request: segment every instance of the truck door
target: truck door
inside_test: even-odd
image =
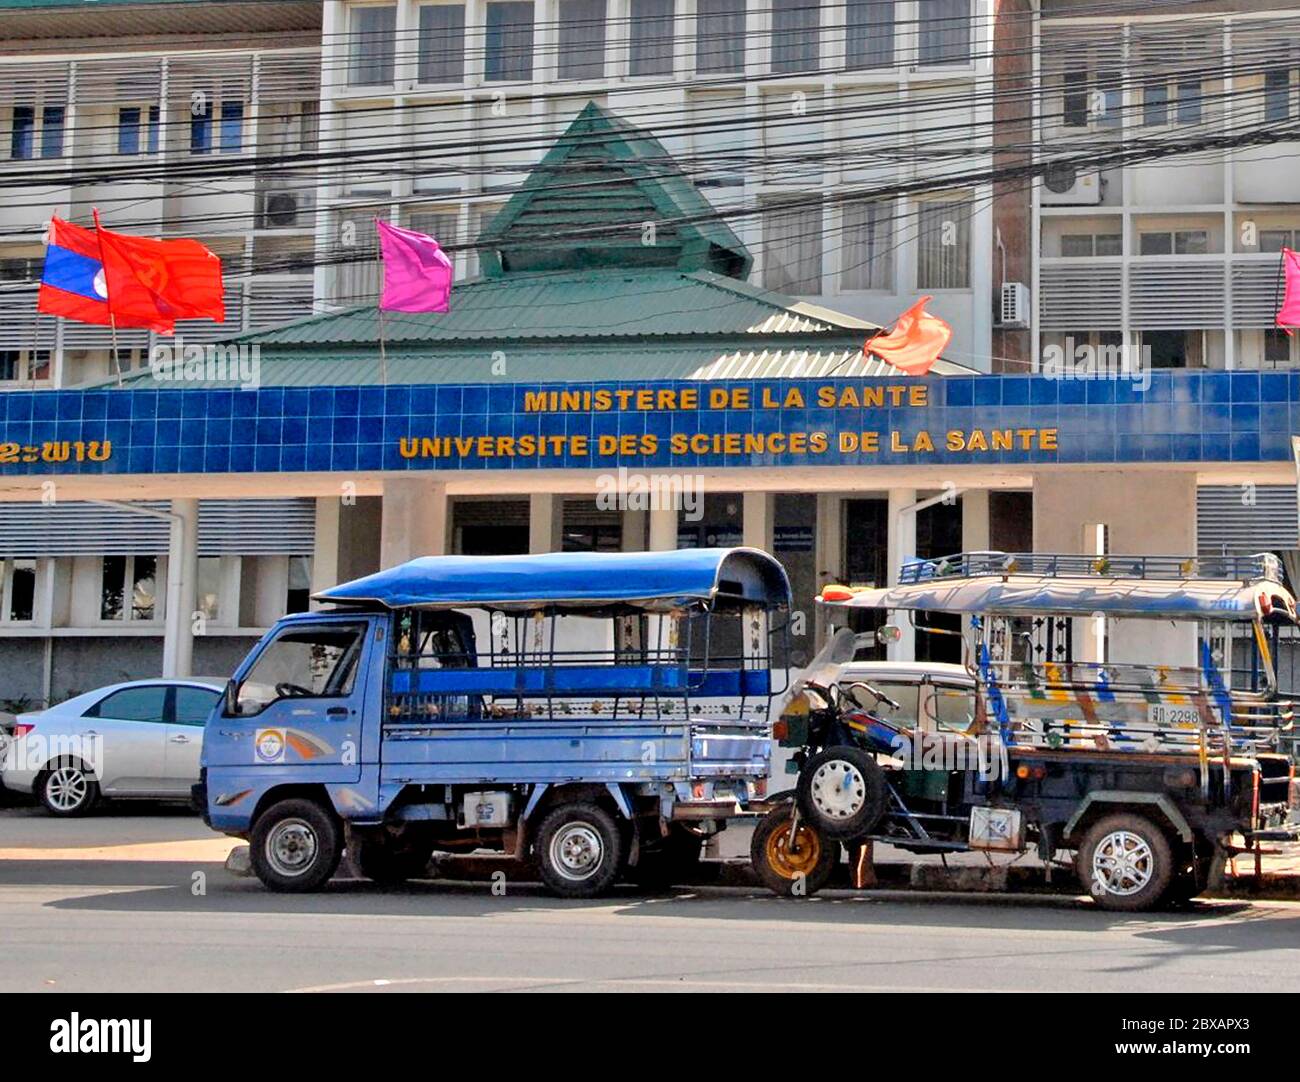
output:
[[[234,688],[234,716],[223,716],[218,729],[240,736],[249,765],[292,768],[295,778],[310,770],[313,781],[354,781],[360,778],[362,726],[370,663],[369,650],[382,649],[382,644],[370,644],[370,620],[343,620],[333,619],[289,621],[268,641]]]

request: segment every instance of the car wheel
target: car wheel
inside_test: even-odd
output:
[[[754,831],[751,842],[751,860],[759,880],[776,894],[787,897],[811,896],[826,884],[839,861],[840,845],[837,840],[827,837],[802,816],[792,839],[790,830],[794,807],[790,804],[776,808],[761,819]]]
[[[588,898],[603,894],[613,883],[622,864],[623,839],[616,823],[611,815],[597,805],[584,802],[559,807],[547,814],[538,828],[535,846],[539,870],[547,887],[559,896],[571,898]]]
[[[283,892],[309,892],[323,886],[333,875],[338,866],[342,851],[340,826],[334,815],[314,800],[293,798],[279,802],[263,812],[254,825],[250,840],[250,858],[254,872],[268,889]]]
[[[797,790],[797,798],[801,813],[826,836],[839,839],[857,838],[870,834],[884,814],[886,797],[883,771],[871,755],[859,749],[846,746],[826,748],[812,756],[800,771]]]
[[[52,815],[70,817],[83,815],[90,811],[99,799],[100,791],[99,784],[81,763],[65,761],[50,767],[41,775],[37,788],[38,798]]]
[[[1086,832],[1077,854],[1076,872],[1083,887],[1102,908],[1115,911],[1136,912],[1153,908],[1164,898],[1173,878],[1173,860],[1170,844],[1164,831],[1151,820],[1141,815],[1117,814],[1100,819]]]

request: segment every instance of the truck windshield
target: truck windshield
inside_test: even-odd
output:
[[[342,697],[352,693],[366,625],[330,624],[321,626],[288,629],[277,637],[260,655],[239,688],[237,702],[239,715],[256,714],[278,699],[290,697]]]

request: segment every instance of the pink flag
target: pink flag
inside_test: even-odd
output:
[[[1285,280],[1285,290],[1283,302],[1276,318],[1277,325],[1284,328],[1300,326],[1300,253],[1283,247],[1283,257]]]
[[[383,310],[409,312],[445,312],[449,310],[449,299],[453,275],[453,264],[433,237],[376,220],[380,241],[383,266],[383,289],[379,306]]]

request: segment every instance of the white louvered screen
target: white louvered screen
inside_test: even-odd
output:
[[[1297,487],[1290,485],[1263,485],[1253,486],[1229,485],[1225,486],[1200,486],[1197,491],[1197,534],[1199,551],[1203,554],[1244,554],[1297,548]]]
[[[92,106],[116,103],[158,102],[161,94],[162,58],[145,56],[119,59],[77,61],[74,97],[78,102]]]
[[[44,556],[165,554],[168,547],[169,522],[155,517],[82,502],[70,502],[51,506],[29,503],[0,503],[0,556]],[[199,555],[310,555],[314,546],[315,503],[311,499],[206,500],[200,501]],[[166,501],[143,501],[140,505],[166,511]]]
[[[18,289],[0,289],[0,349],[51,348],[55,346],[58,318],[47,315],[39,316],[36,309],[37,290],[28,288]]]
[[[64,319],[62,323],[62,344],[66,348],[112,349],[114,340],[110,327],[86,324]],[[150,341],[150,332],[143,329],[130,329],[120,328],[117,332],[116,341],[119,348],[137,347],[147,349]],[[53,321],[54,317],[42,317],[49,320]]]
[[[1160,329],[1212,328],[1223,326],[1225,317],[1225,275],[1223,262],[1219,260],[1190,262],[1153,259],[1131,265],[1129,274],[1130,326],[1137,330]]]
[[[313,284],[311,278],[300,281],[269,281],[253,279],[246,302],[247,312],[247,330],[258,330],[313,314]]]
[[[68,61],[45,62],[18,61],[0,63],[0,107],[19,105],[36,105],[55,106],[67,103],[71,65]]]
[[[1041,269],[1039,290],[1040,326],[1045,331],[1090,329],[1101,330],[1120,330],[1122,314],[1122,270],[1120,264],[1090,260],[1067,263],[1044,264]]]
[[[1276,315],[1280,304],[1283,275],[1279,256],[1269,256],[1264,258],[1234,260],[1232,266],[1232,325],[1236,328],[1271,328],[1275,326]]]
[[[303,53],[263,53],[258,55],[258,94],[260,102],[292,102],[318,99],[320,89],[320,57],[317,51]]]
[[[218,323],[210,319],[194,320],[184,320],[176,322],[176,333],[189,341],[200,342],[216,342],[238,335],[243,330],[243,314],[244,302],[241,283],[226,280],[223,299],[225,312],[224,322]]]
[[[1044,25],[1041,36],[1041,71],[1044,76],[1059,76],[1065,72],[1082,69],[1095,71],[1110,68],[1118,70],[1123,65],[1123,38],[1113,25],[1065,26],[1052,26]]]

